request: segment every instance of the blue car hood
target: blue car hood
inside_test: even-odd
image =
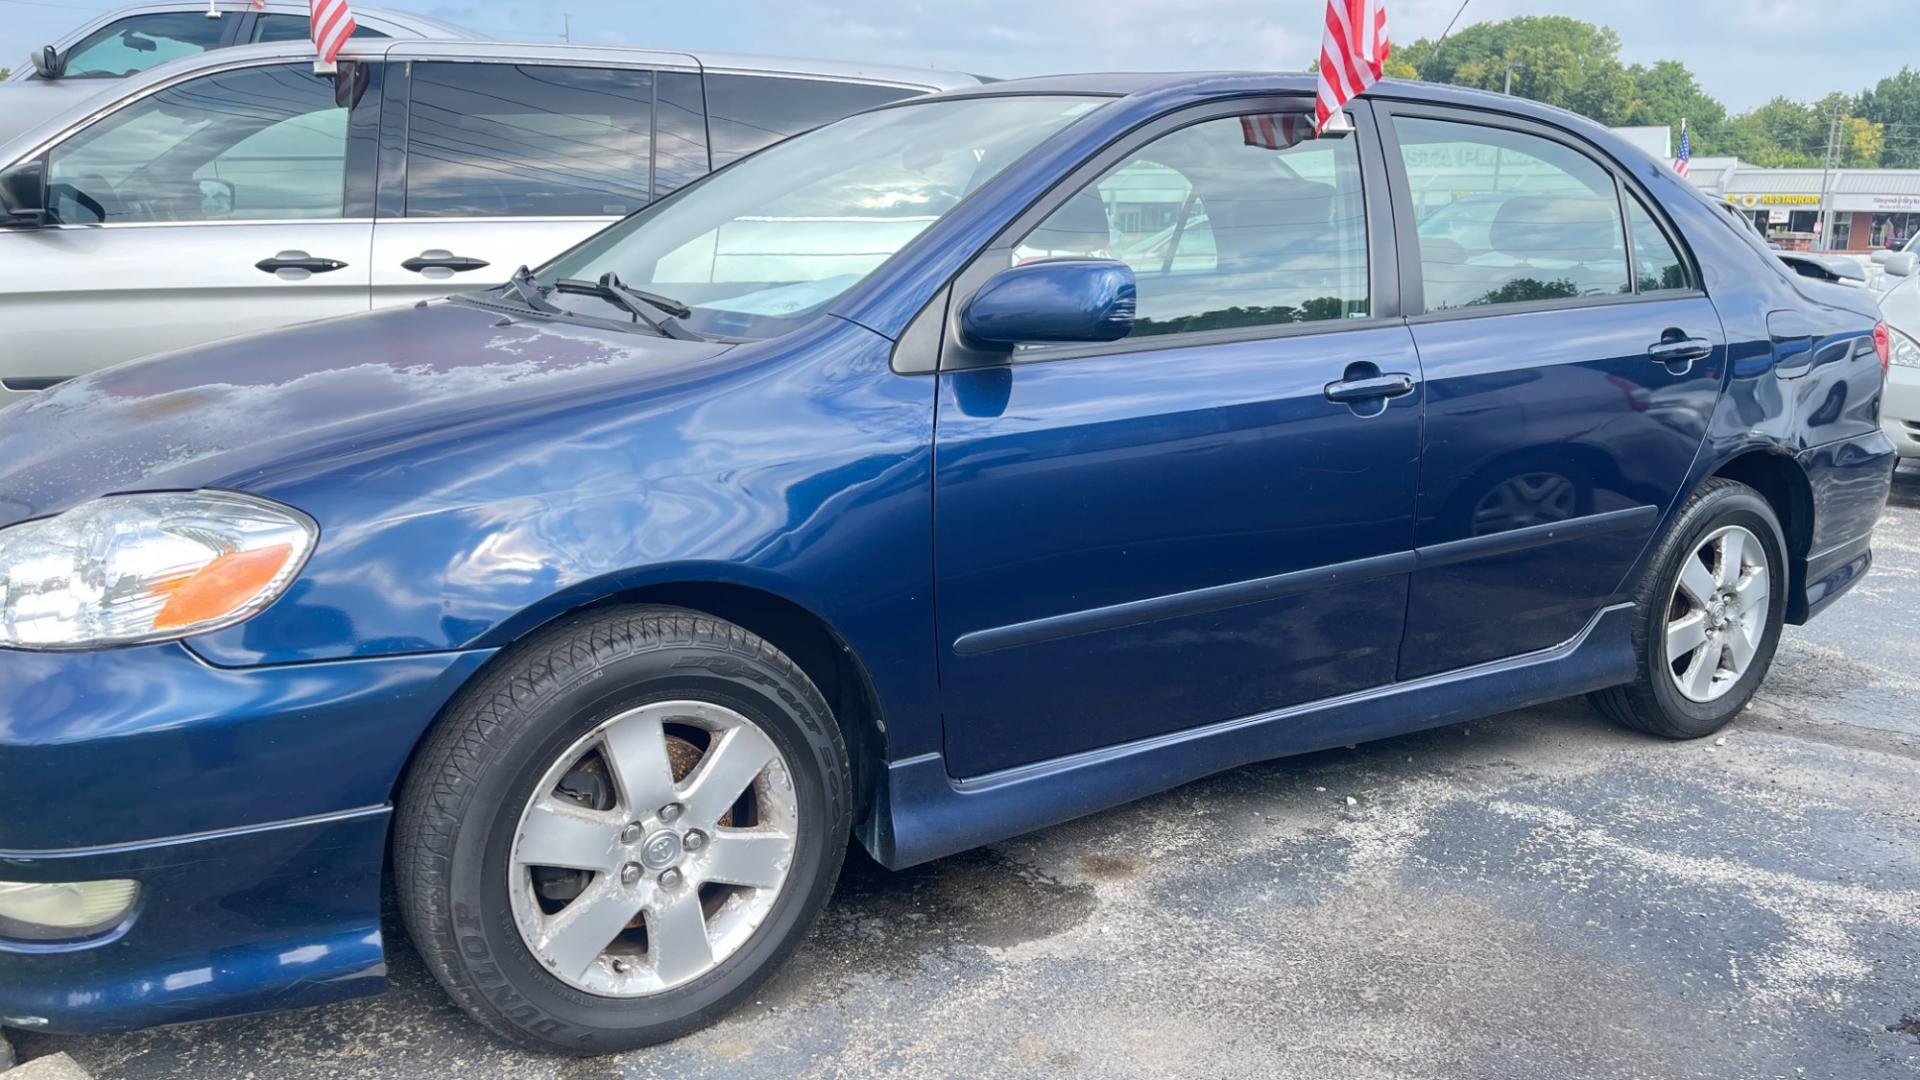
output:
[[[457,424],[498,421],[515,413],[588,401],[703,362],[731,347],[725,344],[682,341],[537,319],[520,321],[458,302],[444,302],[313,323],[149,358],[74,380],[0,411],[0,526],[55,513],[104,494],[206,487],[245,488],[248,479],[270,468],[347,453],[361,454]]]

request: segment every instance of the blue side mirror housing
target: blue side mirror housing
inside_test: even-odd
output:
[[[968,346],[983,349],[1008,349],[1020,344],[1110,342],[1126,337],[1132,330],[1135,315],[1136,285],[1133,270],[1122,262],[1100,259],[1059,259],[1024,264],[1001,271],[988,280],[965,305],[960,318],[960,334]]]

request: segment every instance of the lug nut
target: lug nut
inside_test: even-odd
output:
[[[616,973],[624,975],[630,973],[633,968],[632,962],[624,958],[618,958],[613,961],[612,966]]]
[[[659,880],[661,886],[667,888],[674,888],[679,886],[684,878],[682,874],[678,869],[670,868],[661,873]]]
[[[678,820],[683,815],[684,807],[678,803],[669,803],[661,808],[658,813],[659,818],[664,822],[671,823]]]
[[[689,852],[701,851],[706,842],[706,836],[701,832],[696,830],[687,832],[683,839],[683,849]]]
[[[624,866],[621,872],[621,880],[623,885],[632,886],[638,883],[642,876],[643,870],[638,864],[630,863]]]
[[[638,823],[630,823],[622,829],[620,836],[620,842],[624,844],[631,844],[637,842],[643,834],[643,827]]]

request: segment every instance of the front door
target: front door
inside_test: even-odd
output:
[[[1548,648],[1572,640],[1603,606],[1623,600],[1627,574],[1679,494],[1701,446],[1724,370],[1722,325],[1673,233],[1631,178],[1590,147],[1558,132],[1474,113],[1391,104],[1390,157],[1403,193],[1398,215],[1415,235],[1403,287],[1429,390],[1417,535],[1419,555],[1400,674],[1409,679]]]
[[[383,171],[381,214],[374,233],[373,282],[376,305],[404,303],[500,283],[521,265],[539,266],[602,228],[648,204],[654,196],[706,172],[705,124],[697,72],[608,67],[547,66],[449,59],[413,62],[405,102],[391,94],[390,111],[402,111],[405,153]],[[654,136],[656,111],[663,135]]]
[[[353,108],[337,103],[334,80],[315,76],[306,64],[242,68],[201,76],[134,101],[53,145],[45,154],[53,222],[48,226],[0,230],[0,381],[18,391],[115,363],[236,334],[368,309],[370,206],[353,213],[355,199],[371,199],[371,138],[363,158],[349,153],[351,127],[378,104],[371,93]]]
[[[1293,143],[1307,126],[1299,111],[1217,115],[1166,121],[1089,166],[1033,229],[986,253],[955,291],[1014,261],[1076,255],[1121,258],[1136,269],[1139,313],[1131,336],[1113,345],[1017,350],[1009,363],[940,373],[934,482],[936,598],[948,770],[965,778],[1387,684],[1394,676],[1407,596],[1422,396],[1412,336],[1375,289],[1376,271],[1391,264],[1390,236],[1368,234],[1368,193],[1385,201],[1369,153],[1371,133]]]

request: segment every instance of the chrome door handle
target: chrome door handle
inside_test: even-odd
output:
[[[1373,400],[1398,398],[1413,393],[1414,381],[1410,375],[1402,373],[1389,373],[1370,377],[1347,379],[1327,384],[1324,389],[1325,396],[1329,401],[1348,404]]]
[[[454,255],[447,250],[427,250],[400,263],[402,268],[415,273],[423,273],[428,270],[435,269],[459,273],[482,269],[490,265],[488,261],[476,258]]]
[[[327,273],[346,267],[347,263],[335,259],[310,256],[304,251],[290,250],[281,252],[270,258],[255,263],[256,268],[264,272],[277,274],[281,271],[303,271],[309,274]]]
[[[1657,362],[1669,364],[1686,363],[1707,358],[1712,354],[1713,343],[1705,338],[1688,338],[1671,338],[1649,347],[1648,352],[1650,358]]]

